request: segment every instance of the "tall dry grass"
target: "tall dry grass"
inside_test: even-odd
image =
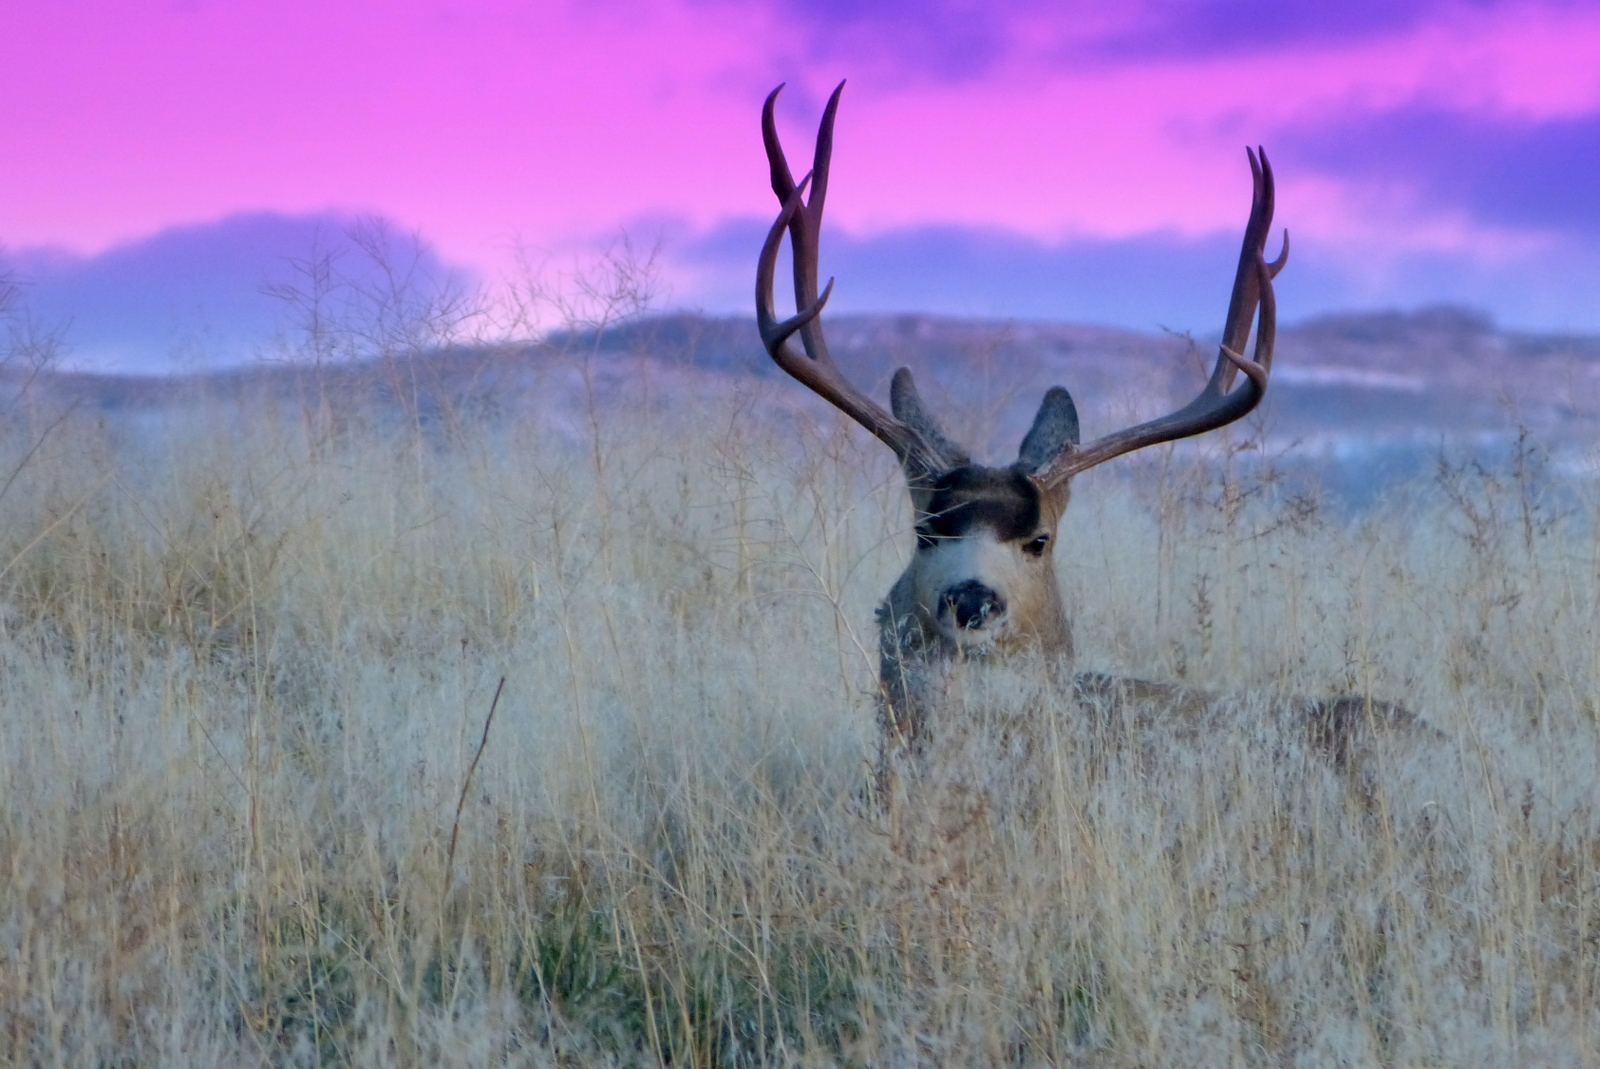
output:
[[[1031,668],[974,677],[910,806],[872,805],[874,606],[910,550],[904,493],[889,462],[857,434],[760,427],[736,398],[672,418],[649,410],[597,411],[576,443],[528,418],[484,422],[289,408],[191,410],[137,430],[75,417],[45,439],[20,421],[8,432],[0,558],[0,1056],[17,1065],[1589,1065],[1600,1053],[1596,697],[1600,579],[1592,494],[1547,492],[1528,470],[1445,469],[1433,485],[1353,521],[1328,514],[1257,475],[1174,455],[1081,479],[1060,537],[1060,570],[1084,668],[1187,682],[1226,695],[1207,723],[1112,724],[1078,707]],[[1309,749],[1279,698],[1330,692],[1403,699],[1447,736],[1380,761],[1363,787]]]

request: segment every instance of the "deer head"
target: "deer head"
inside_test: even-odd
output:
[[[1254,184],[1253,200],[1218,355],[1209,380],[1192,402],[1167,415],[1082,444],[1073,398],[1059,385],[1048,390],[1013,463],[1002,468],[981,465],[946,435],[920,399],[910,370],[900,367],[891,381],[889,412],[845,379],[828,351],[820,319],[834,282],[818,291],[818,245],[841,82],[823,113],[811,173],[795,181],[779,141],[773,114],[781,85],[765,99],[763,133],[774,191],[782,207],[760,251],[756,286],[757,319],[766,350],[782,369],[874,434],[896,454],[906,478],[914,509],[917,543],[911,562],[879,610],[887,724],[903,737],[914,737],[921,727],[914,676],[928,664],[972,654],[995,654],[1030,646],[1069,654],[1072,637],[1052,566],[1056,528],[1067,503],[1071,476],[1128,452],[1218,429],[1250,413],[1263,398],[1268,382],[1276,326],[1272,281],[1287,261],[1288,237],[1277,260],[1263,258],[1274,209],[1273,175],[1264,151],[1247,151]],[[777,254],[787,231],[791,244],[797,314],[779,321],[773,307]],[[1254,360],[1243,355],[1258,308],[1259,314]],[[788,344],[798,333],[803,353]]]

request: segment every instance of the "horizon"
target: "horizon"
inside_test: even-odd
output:
[[[285,340],[285,321],[249,334],[242,329],[230,335],[210,324],[193,331],[166,334],[160,323],[135,323],[124,335],[114,331],[128,321],[91,317],[90,327],[97,328],[92,344],[77,343],[83,324],[75,321],[58,322],[55,334],[38,333],[54,351],[48,370],[67,375],[151,380],[321,364],[353,366],[387,358],[378,350],[342,353],[329,361],[301,352]],[[1600,342],[1600,329],[1568,331],[1526,328],[1500,322],[1484,307],[1440,302],[1405,307],[1335,308],[1278,320],[1279,337],[1329,327],[1370,331],[1381,324],[1391,328],[1438,326],[1427,321],[1443,315],[1469,325],[1469,333],[1573,343]],[[1155,342],[1165,336],[1188,337],[1204,345],[1214,344],[1221,331],[1177,330],[1158,323],[1141,326],[1087,319],[1008,315],[964,315],[945,311],[866,309],[841,312],[830,319],[842,323],[908,318],[1003,333],[1013,329],[1100,330]],[[595,329],[586,324],[553,323],[519,335],[444,339],[406,351],[408,356],[425,357],[435,353],[483,351],[547,344],[564,335],[587,336]],[[599,329],[614,336],[656,323],[687,319],[710,323],[749,322],[753,368],[765,366],[767,359],[760,351],[754,316],[739,312],[663,306],[641,310]],[[13,331],[13,343],[28,336],[25,329]],[[1294,368],[1284,367],[1281,373],[1293,375]],[[22,340],[19,353],[30,343]],[[0,325],[6,312],[0,307]]]

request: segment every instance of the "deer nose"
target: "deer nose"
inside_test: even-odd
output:
[[[941,602],[941,611],[953,614],[959,629],[980,629],[990,621],[1003,615],[1006,608],[1004,600],[997,592],[976,580],[968,580],[945,589]]]

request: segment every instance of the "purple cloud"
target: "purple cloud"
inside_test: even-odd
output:
[[[848,60],[858,77],[873,68],[916,72],[942,81],[961,82],[982,78],[1008,57],[1007,22],[1018,13],[1042,6],[1035,0],[997,0],[993,4],[969,0],[881,0],[871,3],[853,3],[848,0],[771,0],[778,26],[786,28],[787,43],[796,44],[810,61]],[[729,0],[707,0],[709,5],[722,5]]]
[[[1507,5],[1506,0],[1343,0],[1334,4],[1321,0],[1193,0],[1161,6],[1148,5],[1136,29],[1108,36],[1095,50],[1102,55],[1120,60],[1246,54],[1284,46],[1346,44],[1404,32],[1431,21],[1450,18],[1466,10],[1481,10]]]
[[[1165,232],[1124,239],[1082,238],[1053,243],[998,229],[939,226],[904,229],[866,237],[831,231],[822,237],[821,274],[837,278],[830,309],[840,312],[919,312],[942,315],[1089,322],[1147,331],[1166,328],[1210,339],[1220,330],[1238,253],[1238,235],[1230,233],[1190,239]],[[1600,304],[1583,296],[1600,270],[1600,251],[1583,242],[1565,242],[1524,260],[1484,261],[1451,252],[1395,250],[1376,277],[1367,257],[1326,241],[1300,240],[1278,285],[1280,319],[1286,323],[1346,309],[1397,309],[1446,303],[1481,308],[1504,323],[1537,329],[1600,330]],[[739,313],[750,311],[755,257],[765,230],[763,222],[729,222],[703,234],[672,234],[666,247],[667,260],[700,281],[677,296],[712,311]]]
[[[336,213],[297,216],[252,212],[209,223],[174,227],[89,257],[47,249],[0,250],[0,269],[19,285],[21,306],[44,329],[61,332],[69,362],[130,371],[163,371],[186,365],[232,363],[255,354],[298,314],[284,288],[310,290],[319,259],[328,270],[324,296],[329,314],[381,291],[423,293],[466,279],[459,270],[444,263],[427,244],[380,220],[363,220]]]
[[[1315,129],[1287,129],[1274,137],[1285,159],[1338,179],[1408,190],[1424,209],[1459,209],[1484,224],[1600,235],[1600,113],[1542,121],[1493,118],[1414,106],[1388,111],[1358,115]]]
[[[1176,3],[1131,2],[1116,9],[1085,1],[1053,3],[1048,0],[876,0],[864,4],[841,0],[769,0],[778,18],[812,61],[847,60],[858,75],[875,68],[912,72],[954,84],[983,80],[1019,57],[1037,58],[1056,66],[1247,54],[1293,45],[1346,45],[1409,31],[1427,23],[1452,19],[1464,13],[1509,6],[1510,0],[1282,0],[1182,0]]]

